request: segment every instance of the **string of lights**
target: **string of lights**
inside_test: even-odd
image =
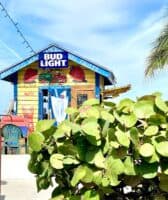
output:
[[[15,28],[20,37],[21,37],[23,41],[22,43],[27,47],[25,48],[29,48],[30,49],[30,53],[35,53],[34,49],[32,47],[28,41],[25,37],[21,30],[19,29],[18,24],[19,23],[15,22],[8,12],[7,10],[1,2],[0,1],[0,6],[1,12],[5,13],[4,14],[4,17],[7,17],[13,25]]]

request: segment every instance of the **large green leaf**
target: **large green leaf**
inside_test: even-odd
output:
[[[78,109],[70,107],[69,106],[66,110],[66,112],[68,115],[72,115],[79,112]]]
[[[28,138],[28,141],[29,145],[33,151],[37,151],[37,152],[41,150],[42,149],[42,145],[45,139],[43,135],[39,132],[34,132],[30,134]]]
[[[116,186],[120,184],[120,181],[118,179],[118,175],[114,172],[112,172],[114,171],[108,168],[105,172],[105,174],[103,178],[104,178],[104,187],[110,186],[108,185],[115,186]],[[107,181],[106,179],[107,177]],[[105,185],[106,182],[106,186]],[[102,180],[103,182],[103,179]]]
[[[115,132],[115,136],[116,136],[119,143],[125,147],[129,147],[130,143],[129,137],[128,137],[127,133],[120,130],[118,130]]]
[[[44,136],[46,140],[51,136],[53,136],[57,128],[55,127],[57,126],[51,126],[50,128],[42,132],[41,132]]]
[[[72,196],[67,200],[81,200],[81,197],[77,195],[78,196],[74,195],[76,196]]]
[[[133,113],[126,115],[126,114],[121,116],[121,120],[123,125],[128,128],[129,128],[135,125],[137,121],[137,118],[134,113]]]
[[[98,125],[98,119],[94,117],[89,117],[85,118],[82,122],[81,120],[81,125],[84,125],[88,123],[94,123]]]
[[[100,197],[97,191],[91,190],[87,190],[84,194],[83,196],[82,194],[82,200],[100,200]]]
[[[50,158],[50,162],[52,167],[56,169],[62,169],[63,167],[63,163],[64,155],[56,153],[54,154],[52,154]]]
[[[75,157],[71,155],[66,155],[68,156],[65,156],[63,160],[63,164],[68,165],[75,164],[79,164],[80,163]]]
[[[35,160],[30,159],[28,163],[28,169],[30,172],[34,174],[37,174],[41,171],[39,170],[41,166],[39,162],[33,161]]]
[[[106,169],[111,171],[117,175],[119,175],[123,173],[124,173],[124,165],[122,161],[120,160],[122,159],[115,159],[111,157],[113,156],[111,156],[107,158],[106,161]]]
[[[45,177],[37,177],[36,182],[38,190],[38,192],[42,189],[47,189],[50,185],[50,180]]]
[[[153,115],[148,119],[148,123],[151,125],[159,125],[167,123],[166,122],[166,117],[162,115],[157,113],[158,114]]]
[[[77,153],[77,158],[82,161],[85,161],[86,153],[88,151],[86,151],[88,148],[88,143],[85,137],[86,136],[81,136],[77,138],[76,141],[76,147],[77,151],[78,155]]]
[[[95,107],[90,107],[90,108],[86,110],[86,117],[93,117],[97,119],[98,119],[100,115],[99,110]]]
[[[107,101],[103,101],[103,104],[107,107],[114,108],[116,104],[113,102],[108,101],[110,102]]]
[[[148,118],[156,113],[154,111],[154,106],[152,101],[148,100],[140,100],[142,101],[137,101],[139,102],[135,103],[134,108],[134,112],[137,117],[141,119],[146,118]]]
[[[110,184],[110,180],[105,176],[103,176],[102,181],[101,183],[103,187],[108,187]]]
[[[67,121],[69,120],[64,120],[58,127],[55,133],[54,134],[54,138],[57,139],[61,138],[67,135],[68,136],[69,136],[72,134],[70,133],[75,134],[80,131],[81,131],[81,129],[80,125],[77,124],[73,122]]]
[[[125,170],[124,168],[124,173],[127,175],[133,176],[136,175],[136,171],[135,166],[133,159],[129,156],[127,156],[124,162]]]
[[[62,127],[58,127],[54,134],[53,133],[53,137],[57,140],[57,139],[65,137],[65,133],[64,132],[61,128]]]
[[[112,123],[114,122],[114,118],[113,115],[108,112],[104,110],[101,112],[101,118]]]
[[[107,135],[109,130],[110,124],[110,122],[109,121],[105,121],[102,131],[102,136],[105,138]]]
[[[98,171],[94,171],[93,174],[93,181],[96,185],[100,185],[102,182],[103,172],[100,170],[96,170]]]
[[[52,192],[51,197],[52,195],[53,200],[54,198],[58,198],[61,194],[63,195],[63,190],[62,192],[61,188],[56,186]],[[64,197],[65,196],[63,196],[63,197]],[[51,200],[51,199],[50,198],[50,200]]]
[[[113,112],[113,114],[116,120],[122,124],[123,123],[119,114],[115,109]]]
[[[86,173],[84,177],[82,178],[82,182],[87,183],[91,183],[93,180],[93,173],[92,169],[87,166],[85,166]]]
[[[71,123],[72,133],[73,134],[75,134],[81,131],[81,129],[80,125],[79,125],[75,123]]]
[[[154,101],[156,97],[153,93],[152,95],[146,95],[142,96],[136,100],[140,101],[145,100],[149,100],[153,102],[154,102]]]
[[[95,105],[99,105],[100,102],[99,99],[90,99],[86,101],[82,104],[86,106],[86,105],[89,106],[87,105],[91,106]]]
[[[65,200],[64,195],[61,194],[57,196],[50,199],[48,200]]]
[[[143,162],[139,165],[141,166],[138,166],[138,171],[140,175],[142,175],[143,178],[147,179],[151,179],[157,176],[158,170],[158,163],[154,163],[150,164],[145,162]]]
[[[154,149],[153,145],[149,143],[145,143],[140,147],[139,151],[140,155],[144,157],[151,157],[154,153],[155,150]]]
[[[85,166],[80,165],[79,167],[75,169],[74,174],[71,181],[71,185],[74,187],[78,184],[81,179],[85,177],[87,171]]]
[[[65,120],[60,124],[59,124],[58,128],[60,131],[61,132],[65,135],[70,136],[72,128],[72,125],[70,121],[66,120]],[[56,133],[54,135],[55,138],[59,138],[57,136],[58,132],[56,130]],[[59,134],[61,135],[60,132]]]
[[[153,155],[150,157],[146,157],[145,160],[146,161],[149,163],[152,163],[159,162],[160,158],[160,156],[154,151]]]
[[[99,125],[98,125],[97,121],[91,120],[90,121],[88,120],[87,121],[85,120],[81,127],[84,132],[86,135],[86,137],[91,144],[98,146],[101,144],[100,137]],[[89,118],[87,119],[92,119],[93,118]]]
[[[36,124],[36,131],[43,132],[51,128],[55,122],[55,120],[39,120]]]
[[[110,141],[110,146],[114,148],[118,149],[120,145],[118,142],[114,141]]]
[[[122,112],[127,113],[128,113],[132,112],[134,104],[134,102],[130,99],[126,98],[126,99],[121,100],[118,105],[117,108],[118,110],[122,110]]]
[[[94,163],[96,167],[101,168],[105,168],[105,159],[101,150],[99,150],[95,155],[94,159]]]
[[[133,144],[137,146],[139,142],[139,133],[137,128],[135,127],[134,127],[130,129],[130,138]]]
[[[98,128],[99,126],[97,122],[98,121],[91,121],[89,122],[88,120],[88,122],[82,125],[82,129],[87,135],[94,136],[98,141],[100,138],[100,132]]]
[[[75,156],[73,157],[77,156],[78,152],[77,147],[75,145],[74,146],[70,140],[68,140],[64,141],[64,142],[59,144],[57,141],[57,145],[59,145],[57,147],[58,153],[64,154],[66,157],[66,155],[69,156]]]
[[[155,99],[155,103],[158,108],[162,111],[166,113],[168,112],[168,107],[164,101],[162,100],[160,96],[157,96]]]
[[[159,129],[158,126],[153,126],[155,125],[151,126],[148,126],[144,133],[144,135],[148,136],[152,136],[157,134]]]
[[[156,147],[155,145],[157,151],[160,155],[164,157],[168,157],[168,141],[162,141],[164,142],[156,143]]]
[[[88,151],[86,151],[86,155],[85,158],[88,163],[93,164],[99,168],[105,168],[105,159],[101,150],[101,149],[96,148],[95,150],[95,148],[92,150],[88,149]]]
[[[101,144],[101,140],[99,139],[98,141],[95,136],[87,135],[86,137],[90,144],[97,146],[100,146]]]
[[[112,175],[110,177],[110,185],[112,186],[116,186],[120,184],[120,180],[119,182],[118,177],[117,175],[112,173]]]

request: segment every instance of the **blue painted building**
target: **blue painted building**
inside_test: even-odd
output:
[[[33,126],[40,119],[56,118],[58,122],[63,120],[65,117],[64,109],[65,110],[67,106],[79,107],[85,100],[92,98],[96,98],[100,99],[106,85],[113,85],[115,82],[115,75],[108,69],[91,61],[58,46],[53,44],[31,56],[16,64],[0,72],[0,79],[13,83],[14,91],[14,97],[15,105],[14,112],[18,115],[22,115],[30,120]]]

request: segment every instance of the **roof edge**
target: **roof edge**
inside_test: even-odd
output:
[[[67,51],[70,56],[70,58],[69,59],[74,61],[81,64],[81,66],[83,62],[83,65],[96,72],[99,73],[109,79],[109,80],[113,85],[116,81],[116,79],[112,71],[109,69],[92,61],[77,54],[67,49],[61,47],[55,43],[53,44],[51,44],[47,47],[28,57],[21,61],[16,63],[17,64],[12,65],[9,67],[0,71],[0,80],[5,80],[6,77],[9,76],[19,70],[25,67],[27,63],[27,65],[29,65],[39,59],[37,57],[40,52],[46,51],[46,52],[55,48],[61,51]],[[100,73],[99,71],[100,68]],[[9,72],[11,73],[6,73]],[[32,59],[32,62],[31,61]],[[95,68],[96,67],[98,68]],[[101,74],[102,73],[104,74]]]

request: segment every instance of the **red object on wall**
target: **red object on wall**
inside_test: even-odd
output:
[[[66,83],[67,82],[67,78],[66,75],[62,74],[64,73],[58,72],[60,73],[53,74],[53,78],[51,82],[52,83],[61,83],[59,84],[63,83]]]
[[[24,82],[27,83],[31,83],[35,82],[36,77],[37,79],[38,71],[36,69],[32,69],[31,68],[27,69],[24,75]]]
[[[74,67],[71,67],[70,73],[71,77],[72,75],[73,81],[80,82],[86,82],[85,78],[85,74],[83,69],[81,67],[77,66],[72,66]]]

